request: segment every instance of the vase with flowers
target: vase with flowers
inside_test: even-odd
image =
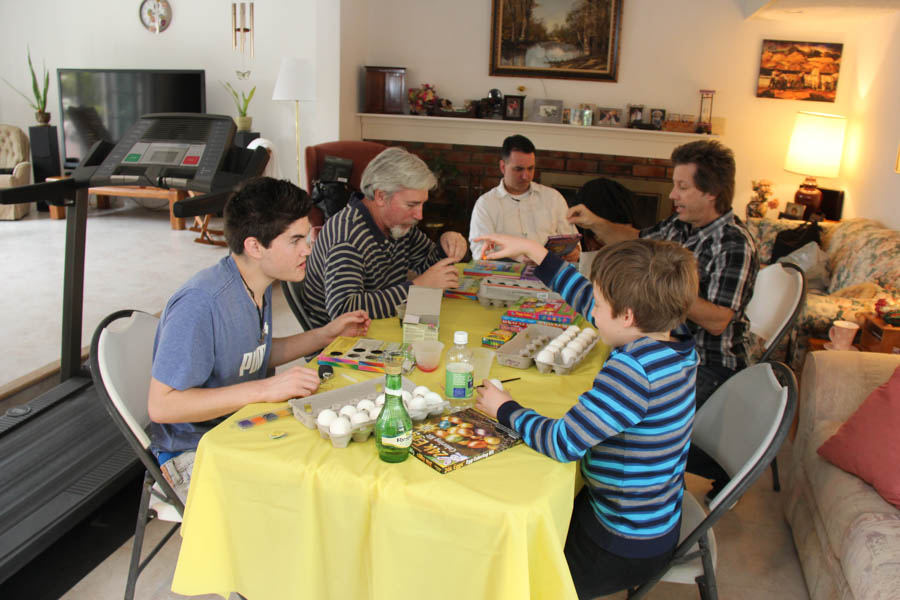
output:
[[[774,194],[771,190],[772,182],[766,179],[751,180],[751,186],[755,194],[748,203],[746,210],[746,216],[749,218],[763,218],[769,210],[774,210],[778,208],[779,204],[778,199],[774,198]]]
[[[434,85],[425,83],[419,88],[410,88],[408,95],[411,114],[424,115],[433,115],[439,101]]]
[[[32,81],[32,88],[33,100],[13,86],[10,82],[3,78],[4,82],[25,99],[28,104],[35,110],[35,117],[39,125],[48,125],[50,118],[50,113],[46,111],[47,100],[47,96],[49,85],[49,72],[44,63],[42,82],[41,86],[35,71],[30,54],[30,48],[27,48],[27,59]]]

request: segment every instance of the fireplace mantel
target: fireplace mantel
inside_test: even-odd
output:
[[[607,127],[587,127],[519,121],[358,113],[361,126],[362,138],[368,140],[393,140],[409,142],[427,142],[499,147],[505,137],[515,134],[522,134],[529,138],[538,149],[668,159],[673,149],[682,144],[700,139],[709,139],[710,135]]]

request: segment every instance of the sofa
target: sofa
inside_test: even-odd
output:
[[[810,279],[808,271],[808,291],[806,304],[797,321],[795,334],[797,351],[790,361],[796,371],[802,366],[809,338],[826,338],[832,322],[839,319],[853,321],[863,326],[866,313],[875,313],[875,303],[882,298],[894,303],[900,303],[900,232],[890,230],[875,220],[856,218],[842,221],[821,223],[821,245],[824,278]],[[748,218],[746,222],[747,228],[756,241],[761,265],[772,262],[772,251],[776,236],[779,232],[798,227],[803,222],[787,219]]]
[[[29,140],[27,136],[20,128],[10,125],[0,124],[0,188],[18,187],[30,183],[31,169],[29,150]],[[16,220],[28,215],[30,204],[16,204],[0,206],[0,220]]]
[[[817,454],[817,449],[850,417],[873,390],[887,381],[900,363],[900,355],[859,352],[819,351],[808,354],[801,376],[798,429],[791,451],[791,460],[783,486],[785,515],[790,526],[811,600],[886,600],[900,598],[900,510],[883,499],[874,488],[855,476],[838,468]],[[896,465],[885,465],[885,469],[898,469]]]

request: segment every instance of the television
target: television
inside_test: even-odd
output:
[[[76,166],[95,142],[101,138],[116,144],[140,117],[145,114],[171,112],[206,113],[205,70],[61,69],[57,71],[63,141],[63,155],[65,167],[70,170]]]

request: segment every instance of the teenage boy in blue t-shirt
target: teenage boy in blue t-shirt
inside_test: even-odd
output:
[[[290,182],[263,177],[247,181],[227,202],[224,211],[225,235],[231,253],[215,265],[197,273],[170,298],[162,314],[156,335],[148,403],[153,450],[167,479],[184,502],[189,485],[194,453],[202,435],[246,404],[280,402],[314,393],[320,383],[316,372],[306,367],[294,367],[266,379],[267,367],[281,365],[321,349],[338,336],[357,336],[366,334],[370,321],[365,311],[347,312],[324,326],[284,338],[272,338],[272,283],[277,280],[302,281],[311,244],[308,214],[312,205],[308,195]]]
[[[674,242],[635,239],[602,248],[592,264],[590,281],[537,243],[520,238],[492,235],[483,237],[494,248],[485,255],[488,260],[523,254],[539,265],[535,274],[595,325],[602,340],[613,350],[589,389],[562,419],[550,419],[518,404],[510,395],[485,380],[476,407],[516,430],[530,447],[561,462],[580,460],[585,486],[576,499],[564,550],[579,598],[591,598],[639,585],[667,564],[679,539],[684,475],[695,409],[695,382],[698,359],[691,333],[681,325],[698,291],[698,274],[694,255]]]

